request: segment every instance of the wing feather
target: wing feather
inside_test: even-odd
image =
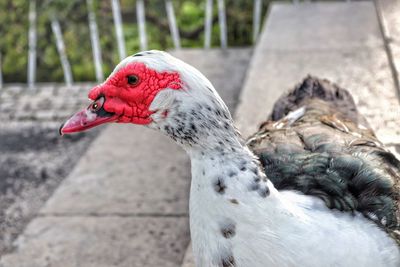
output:
[[[373,221],[385,230],[400,244],[399,187],[400,162],[393,154],[389,152],[377,138],[364,117],[360,115],[349,92],[325,80],[320,80],[313,77],[307,77],[300,85],[277,101],[269,120],[263,123],[258,132],[248,139],[248,145],[260,159],[266,174],[278,190],[296,190],[308,195],[319,197],[330,208],[346,212],[359,212],[369,219]],[[296,121],[285,116],[301,108],[306,109]]]

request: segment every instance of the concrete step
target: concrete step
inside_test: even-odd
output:
[[[84,102],[87,98],[87,92],[89,88],[93,87],[93,83],[76,83],[71,86],[67,86],[59,84],[47,83],[39,83],[34,90],[31,90],[23,84],[6,85],[3,89],[0,90],[0,118],[1,122],[20,121],[51,122],[56,122],[64,120],[75,110],[82,108]]]
[[[391,72],[373,2],[329,2],[325,3],[306,3],[297,5],[277,3],[272,4],[268,19],[265,23],[264,29],[256,46],[249,68],[236,113],[236,121],[240,131],[246,136],[255,132],[261,122],[265,120],[271,111],[274,103],[285,91],[291,88],[309,74],[328,79],[350,90],[354,96],[360,111],[365,115],[378,134],[379,138],[394,149],[400,145],[400,109]],[[189,246],[182,267],[194,267],[192,252]]]
[[[31,221],[21,236],[17,239],[15,251],[2,257],[0,267],[91,266],[130,266],[180,266],[189,241],[188,210],[188,198],[190,182],[190,168],[188,158],[180,148],[166,137],[143,127],[128,125],[110,125],[98,137],[71,173],[63,182],[41,210],[38,217]],[[234,110],[251,54],[251,49],[230,49],[226,51],[216,50],[185,50],[173,53],[178,57],[200,69],[214,84],[230,107]]]

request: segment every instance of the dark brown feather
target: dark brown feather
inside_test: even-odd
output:
[[[279,190],[287,189],[300,191],[307,195],[312,195],[321,198],[329,208],[336,209],[346,212],[360,212],[366,217],[376,223],[386,231],[400,244],[400,219],[399,204],[400,182],[400,163],[393,154],[389,152],[377,138],[365,119],[357,110],[352,97],[348,91],[344,90],[326,80],[322,80],[309,76],[293,90],[279,99],[275,104],[274,108],[269,120],[263,123],[258,132],[248,139],[248,145],[260,159],[267,175]],[[306,112],[294,122],[286,115],[304,106]]]

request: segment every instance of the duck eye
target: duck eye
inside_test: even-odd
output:
[[[134,75],[129,75],[128,77],[127,75],[127,80],[130,85],[134,85],[138,84],[139,80],[138,76]]]
[[[90,107],[90,108],[93,112],[97,112],[100,108],[100,106],[98,102],[97,101],[93,103],[92,104]]]
[[[93,102],[89,107],[89,108],[92,112],[96,112],[103,106],[104,102],[104,97],[100,97],[100,98]]]

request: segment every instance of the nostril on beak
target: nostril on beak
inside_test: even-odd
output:
[[[63,136],[62,129],[64,127],[65,123],[66,122],[62,123],[60,127],[59,128],[59,135],[62,136]]]

